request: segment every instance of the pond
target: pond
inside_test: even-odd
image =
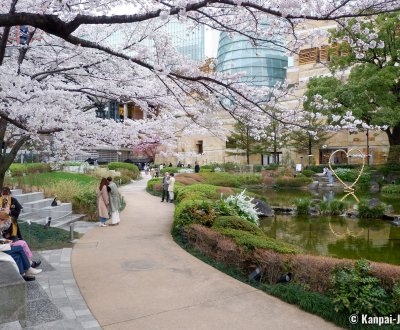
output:
[[[315,216],[301,216],[277,215],[273,218],[260,218],[260,228],[269,236],[293,244],[302,248],[309,254],[355,259],[364,258],[373,261],[382,262],[400,265],[400,227],[392,225],[390,221],[353,219],[345,217]],[[295,198],[303,197],[320,198],[341,198],[343,194],[318,197],[307,191],[293,190],[283,190],[277,191],[267,190],[263,192],[257,191],[257,193],[265,196],[272,206],[290,206]],[[396,214],[400,214],[400,199],[377,195],[373,195],[388,204],[393,205]],[[356,195],[359,197],[368,197]]]

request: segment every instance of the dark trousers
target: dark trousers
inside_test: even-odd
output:
[[[2,251],[5,253],[11,256],[17,264],[20,274],[22,274],[31,267],[30,263],[22,247],[20,246],[12,246],[10,251]]]
[[[167,189],[163,189],[162,192],[162,202],[163,202],[165,198],[168,203],[169,201],[169,194]]]

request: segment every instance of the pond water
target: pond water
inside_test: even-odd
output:
[[[269,236],[293,244],[302,248],[309,254],[355,259],[364,258],[374,261],[400,265],[400,227],[392,225],[390,221],[353,219],[345,217],[325,217],[303,216],[277,215],[273,218],[260,218],[260,228]],[[318,197],[307,191],[291,190],[283,190],[277,191],[267,190],[263,192],[257,191],[257,193],[265,196],[270,204],[274,206],[290,206],[295,198],[303,197],[320,198],[341,198],[344,194],[340,194]],[[400,198],[373,195],[388,204],[393,205],[396,214],[400,214]],[[358,198],[368,197],[357,195]]]

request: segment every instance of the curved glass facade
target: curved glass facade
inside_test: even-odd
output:
[[[235,36],[231,38],[225,33],[221,33],[219,43],[217,59],[217,71],[221,72],[234,73],[246,71],[247,75],[240,80],[254,86],[273,87],[276,82],[283,82],[286,78],[286,72],[288,64],[288,59],[281,50],[274,49],[274,45],[266,42],[265,45],[253,47],[249,39],[242,36]]]

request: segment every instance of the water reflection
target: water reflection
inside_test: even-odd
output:
[[[393,226],[388,222],[377,220],[364,220],[352,219],[341,217],[315,217],[278,215],[273,218],[265,218],[260,220],[260,226],[268,236],[282,240],[299,246],[309,253],[319,255],[336,256],[334,257],[355,259],[363,257],[370,260],[391,263],[400,265],[400,227]]]

